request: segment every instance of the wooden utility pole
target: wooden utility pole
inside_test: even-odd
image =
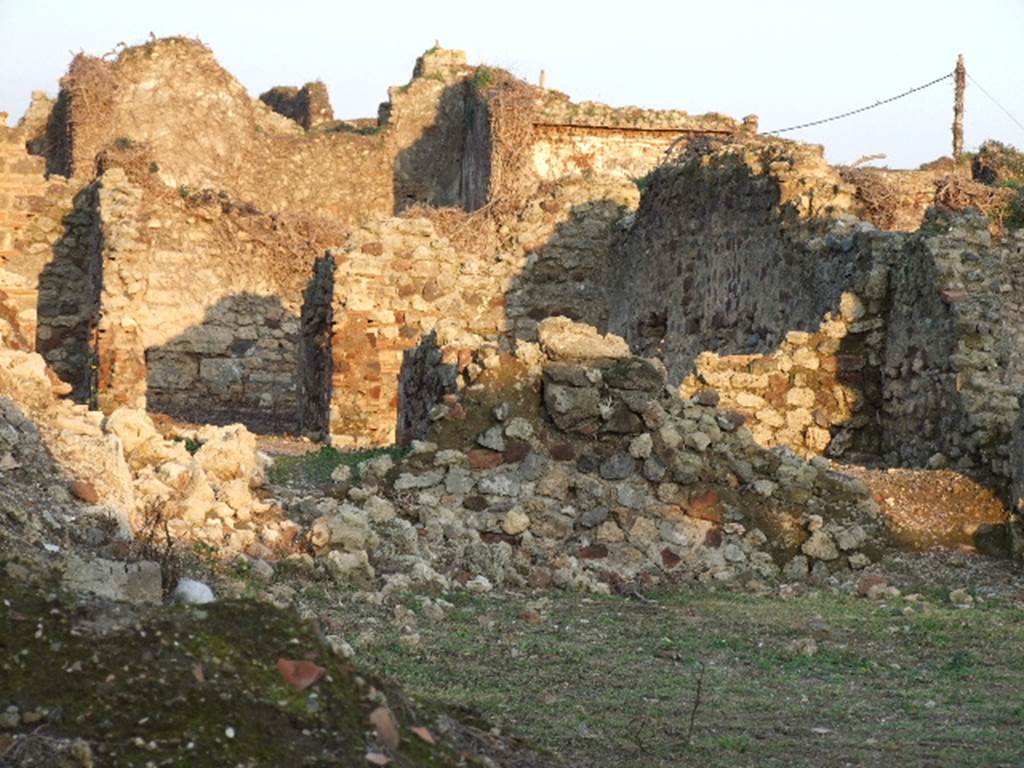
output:
[[[964,106],[964,94],[966,78],[966,73],[963,55],[961,53],[958,57],[955,74],[954,120],[952,125],[953,141],[953,157],[955,161],[960,161],[963,150]]]

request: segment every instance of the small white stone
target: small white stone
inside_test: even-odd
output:
[[[211,588],[206,583],[191,579],[182,579],[175,588],[174,595],[174,600],[180,603],[190,605],[198,605],[210,603],[215,601],[215,597]]]
[[[508,421],[504,431],[506,436],[513,439],[524,440],[528,440],[533,436],[534,432],[532,424],[526,419],[521,417],[514,417]]]
[[[465,587],[468,591],[480,594],[489,592],[494,588],[488,578],[482,575],[478,575],[468,581],[465,585]]]

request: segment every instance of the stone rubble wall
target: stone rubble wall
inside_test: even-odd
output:
[[[468,139],[473,105],[479,100],[466,80],[470,70],[461,56],[455,63],[447,59],[435,63],[436,53],[426,55],[418,60],[413,78],[407,86],[389,88],[386,109],[388,136],[394,148],[393,170],[394,204],[392,212],[398,213],[420,204],[438,207],[456,207],[470,209],[480,207],[485,201],[470,202],[464,189],[465,165],[480,161],[472,156],[477,151]]]
[[[307,130],[316,126],[335,120],[326,86],[320,81],[308,82],[300,88],[282,86],[274,87],[260,95],[259,99],[275,112],[296,122]]]
[[[478,371],[465,370],[465,383],[433,408],[426,431],[397,467],[386,455],[360,466],[343,503],[312,525],[321,556],[333,558],[336,577],[354,584],[375,576],[385,581],[414,579],[419,558],[427,558],[432,568],[472,589],[527,585],[606,590],[611,586],[679,578],[711,580],[827,577],[831,572],[864,567],[887,536],[874,501],[862,483],[833,471],[824,458],[806,462],[783,448],[769,451],[757,446],[748,430],[731,414],[693,400],[681,399],[667,389],[664,369],[659,362],[632,357],[623,341],[562,317],[541,323],[539,344],[522,341],[514,353],[494,352]],[[397,553],[398,537],[383,533],[382,520],[396,527],[395,512],[421,529]],[[359,546],[369,551],[368,561],[356,556]],[[363,527],[381,531],[371,542]],[[453,347],[430,344],[444,356]]]
[[[845,248],[855,254],[852,269],[834,308],[824,314],[812,331],[788,331],[776,348],[761,354],[720,355],[712,352],[701,353],[694,362],[694,372],[685,378],[679,389],[686,396],[702,396],[741,414],[761,446],[788,446],[803,456],[826,455],[851,461],[877,456],[882,448],[879,415],[883,405],[882,373],[885,351],[884,320],[888,308],[887,275],[896,242],[885,234],[853,229],[840,222],[827,237],[813,239],[813,249]]]
[[[396,432],[399,384],[405,352],[413,347],[443,319],[456,320],[471,333],[494,336],[504,327],[504,289],[510,280],[509,265],[503,261],[458,253],[447,239],[439,235],[431,221],[418,218],[387,218],[354,230],[343,248],[331,252],[336,265],[333,296],[334,323],[330,425],[331,442],[340,447],[393,444]]]
[[[284,423],[301,409],[311,424],[323,421],[322,381],[345,377],[351,365],[370,377],[339,397],[367,397],[378,405],[358,410],[368,429],[353,439],[377,442],[394,434],[401,353],[447,316],[479,335],[535,338],[537,321],[557,313],[602,327],[607,323],[608,258],[618,222],[636,208],[639,196],[633,178],[650,170],[682,131],[736,132],[737,123],[721,116],[572,105],[565,96],[519,84],[517,92],[529,96],[528,119],[549,134],[541,143],[549,149],[569,136],[574,147],[563,165],[515,181],[527,195],[526,203],[499,222],[487,215],[468,223],[479,235],[473,256],[418,252],[425,273],[427,260],[476,263],[454,303],[445,290],[413,307],[385,286],[409,288],[401,272],[380,276],[380,296],[371,281],[356,281],[379,313],[414,317],[380,333],[418,332],[395,345],[359,331],[361,309],[338,315],[337,340],[363,352],[336,354],[331,367],[316,363],[309,381],[296,371],[300,342],[301,287],[236,256],[236,252],[270,245],[243,232],[239,249],[230,234],[247,207],[267,211],[298,211],[349,224],[416,205],[479,207],[509,191],[491,188],[492,154],[504,151],[487,89],[460,51],[430,50],[419,59],[409,84],[390,89],[375,129],[357,122],[325,121],[307,131],[251,98],[199,42],[175,37],[125,49],[113,61],[76,56],[55,102],[40,101],[31,127],[35,149],[45,153],[50,170],[74,175],[73,190],[105,171],[112,157],[131,156],[130,184],[112,179],[84,187],[63,227],[52,228],[59,242],[40,282],[41,350],[82,401],[98,392],[105,408],[143,405],[184,416]],[[200,198],[216,198],[235,212],[225,217],[186,209]],[[319,248],[288,261],[307,282]],[[527,130],[517,151],[529,156],[537,136]],[[438,283],[423,282],[417,289],[435,294]],[[19,254],[19,267],[31,273],[30,261]],[[35,158],[31,171],[41,175],[42,162]]]
[[[587,177],[567,178],[533,196],[522,208],[515,223],[510,225],[510,239],[506,246],[512,257],[510,265],[515,271],[505,299],[508,331],[518,339],[536,341],[537,323],[546,317],[561,315],[604,329],[608,325],[611,275],[609,263],[621,222],[636,210],[640,197],[639,190],[631,180],[616,176],[593,175]]]
[[[634,349],[662,357],[681,392],[738,412],[762,446],[788,446],[805,457],[820,454],[914,466],[949,466],[978,475],[1004,490],[1009,482],[1009,437],[1022,387],[1019,310],[1014,295],[1021,280],[1021,235],[1012,233],[993,245],[986,218],[971,212],[960,214],[931,211],[915,233],[880,232],[849,214],[859,208],[855,189],[845,184],[808,147],[750,142],[692,155],[658,173],[612,266],[620,291],[612,297],[612,330],[622,330]]]
[[[300,341],[298,353],[298,409],[299,431],[324,441],[329,435],[329,419],[333,370],[332,349],[334,317],[333,304],[335,262],[333,256],[326,254],[314,262],[313,275],[303,295],[300,322]]]
[[[56,249],[74,248],[75,244],[68,241],[63,228],[64,218],[71,210],[71,200],[78,187],[59,177],[45,177],[46,163],[43,158],[30,155],[26,149],[26,142],[31,136],[31,124],[14,129],[0,126],[0,319],[6,344],[31,351],[36,347],[38,293],[40,276]],[[42,338],[44,346],[49,339]]]
[[[671,129],[615,128],[592,126],[535,124],[532,158],[535,172],[541,180],[553,181],[572,176],[589,173],[640,180],[649,173],[663,160],[670,149],[683,143],[689,134]]]
[[[1023,239],[1019,232],[997,246],[992,243],[987,220],[975,213],[955,217],[937,214],[927,220],[921,232],[909,240],[891,270],[891,308],[886,324],[886,356],[884,374],[886,439],[882,448],[896,461],[916,465],[951,466],[992,476],[1004,487],[1012,473],[1009,461],[1011,431],[1019,410],[1019,398],[1024,389],[1024,368],[1019,343],[1024,339],[1019,300],[1014,297],[1024,281]]]
[[[103,235],[103,281],[98,329],[99,401],[106,411],[119,406],[146,407],[188,419],[217,422],[246,421],[260,428],[295,429],[298,421],[300,310],[314,262],[342,231],[333,227],[234,207],[228,199],[184,198],[155,184],[136,183],[120,168],[112,168],[101,177],[98,196]]]
[[[395,156],[419,142],[422,154],[429,154],[431,142],[422,138],[426,127],[437,118],[440,97],[447,87],[444,78],[421,78],[394,92],[387,123],[374,130],[355,131],[345,124],[309,132],[250,96],[201,43],[183,38],[171,38],[123,50],[113,62],[77,56],[62,83],[62,95],[52,118],[65,141],[53,151],[60,172],[87,179],[95,172],[95,158],[106,146],[146,143],[161,181],[171,188],[214,189],[268,211],[300,210],[352,223],[374,214],[390,214],[395,208],[395,189],[402,172],[395,169]],[[448,175],[459,176],[458,162]]]
[[[1011,553],[1017,560],[1024,560],[1024,411],[1021,411],[1014,423],[1011,435],[1010,448],[1010,467],[1011,477],[1009,506],[1011,515],[1010,529],[1011,545]]]
[[[427,386],[420,377],[403,372],[405,366],[421,367],[421,360],[405,357],[428,334],[445,324],[477,338],[463,347],[477,349],[488,339],[493,343],[501,336],[533,340],[539,320],[559,313],[603,328],[607,321],[607,259],[616,235],[615,225],[634,208],[640,194],[629,180],[600,177],[557,186],[529,200],[517,217],[480,242],[458,248],[427,219],[390,217],[354,230],[344,248],[335,251],[333,371],[330,431],[335,445],[382,445],[392,443],[399,432],[405,409],[399,408],[400,390]],[[463,226],[484,230],[495,223],[471,218]]]
[[[51,251],[51,257],[40,272],[38,280],[38,323],[36,348],[55,372],[72,386],[72,397],[81,403],[89,399],[95,388],[96,360],[95,331],[99,313],[99,300],[103,277],[102,268],[102,233],[99,220],[97,183],[84,186],[74,197],[72,210],[63,217],[63,232]]]
[[[815,332],[823,315],[836,306],[855,256],[847,245],[855,233],[851,230],[821,247],[811,247],[810,238],[816,226],[824,237],[828,226],[854,206],[854,189],[842,183],[818,148],[786,142],[753,140],[726,145],[710,153],[695,152],[656,171],[634,222],[615,255],[611,271],[611,330],[624,336],[638,351],[661,354],[675,384],[691,372],[697,355],[705,351],[727,354],[761,353],[778,346],[787,331]]]

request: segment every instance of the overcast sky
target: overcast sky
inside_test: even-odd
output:
[[[824,0],[756,0],[651,2],[640,0],[568,2],[523,0],[494,2],[295,0],[0,0],[0,111],[10,112],[12,125],[24,111],[32,90],[54,91],[74,52],[102,55],[120,43],[143,43],[150,34],[196,36],[212,47],[220,62],[255,95],[275,84],[297,84],[319,78],[328,84],[337,117],[373,116],[389,85],[407,82],[416,56],[437,40],[446,47],[466,49],[471,62],[502,66],[535,83],[540,69],[548,70],[548,86],[568,92],[574,100],[593,99],[611,104],[759,115],[762,130],[782,128],[870,104],[951,72],[958,53],[964,53],[969,74],[1024,124],[1024,0],[860,0],[841,4]],[[951,151],[952,81],[945,82],[862,115],[785,135],[824,144],[832,162],[848,162],[867,154],[886,152],[891,167],[913,167]],[[1024,133],[969,81],[967,90],[966,144],[971,147],[990,137],[1024,147]]]

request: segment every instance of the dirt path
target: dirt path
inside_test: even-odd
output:
[[[999,497],[989,489],[963,474],[950,470],[932,470],[901,468],[882,469],[851,465],[837,465],[836,469],[859,479],[869,487],[887,520],[894,539],[901,547],[920,550],[942,547],[977,547],[986,550],[987,544],[976,539],[981,526],[1007,523],[1008,513]]]

